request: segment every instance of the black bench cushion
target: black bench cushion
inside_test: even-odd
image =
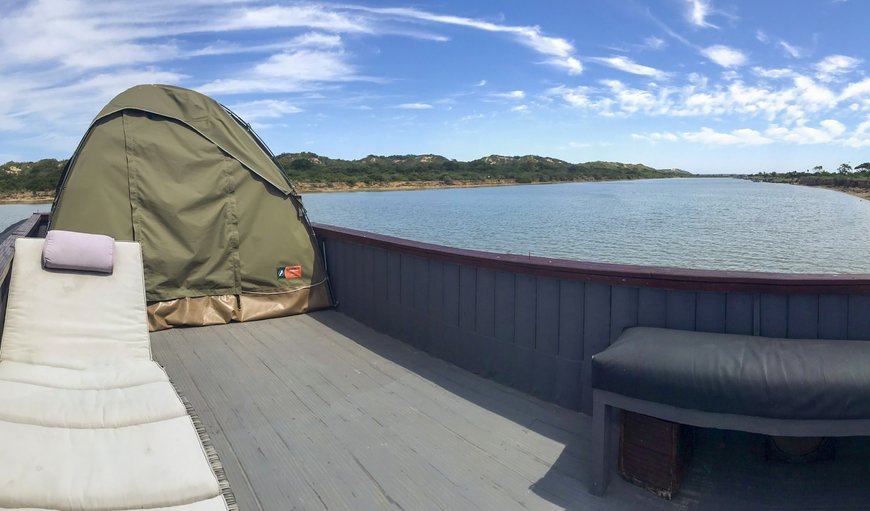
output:
[[[787,419],[870,419],[870,342],[862,341],[785,339],[639,327],[626,330],[611,346],[594,356],[592,362],[592,387],[639,399],[702,411]]]

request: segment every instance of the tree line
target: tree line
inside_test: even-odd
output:
[[[332,184],[337,183],[375,185],[393,182],[413,182],[417,181],[440,182],[448,185],[455,182],[478,182],[495,181],[520,183],[634,179],[690,176],[689,172],[676,169],[657,169],[644,165],[600,161],[574,164],[553,158],[530,155],[526,156],[506,156],[492,155],[471,161],[459,161],[436,155],[404,155],[382,156],[371,155],[357,160],[332,159],[308,152],[296,153],[282,153],[276,157],[288,177],[295,182]]]
[[[828,171],[821,164],[802,171],[794,171],[781,173],[775,172],[763,172],[751,175],[750,179],[758,181],[800,184],[810,186],[829,186],[859,188],[870,188],[870,162],[865,162],[853,167],[847,163],[840,164],[835,171]]]
[[[616,180],[691,176],[689,172],[676,169],[657,169],[644,165],[600,161],[574,164],[557,159],[537,156],[489,156],[468,162],[455,160],[436,155],[420,155],[370,156],[356,160],[333,159],[308,152],[279,154],[276,159],[283,172],[292,182],[303,185],[312,184],[338,184],[376,186],[393,182],[440,182],[448,185],[457,182],[512,182],[517,183]],[[33,192],[54,192],[68,160],[44,159],[34,162],[10,162],[0,165],[0,193]]]

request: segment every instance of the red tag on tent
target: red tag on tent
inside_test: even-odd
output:
[[[286,266],[284,269],[284,277],[287,279],[302,278],[302,265],[296,265],[294,266]]]

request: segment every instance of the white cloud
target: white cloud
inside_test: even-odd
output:
[[[285,6],[274,5],[263,7],[241,7],[230,11],[218,21],[212,29],[219,31],[255,29],[302,27],[313,29],[325,30],[333,32],[360,33],[372,33],[374,29],[370,21],[366,18],[352,15],[346,12],[339,12],[321,5],[297,5]]]
[[[844,142],[847,147],[858,148],[870,147],[870,118],[859,124],[859,126],[849,136]]]
[[[831,143],[846,132],[846,128],[841,122],[832,119],[828,119],[823,121],[819,124],[820,128],[815,128],[801,124],[790,128],[777,125],[771,125],[765,132],[766,135],[777,140],[787,142],[804,145],[805,144],[816,144]]]
[[[582,72],[582,64],[574,55],[574,47],[570,42],[563,38],[548,36],[543,34],[538,26],[524,26],[504,25],[481,20],[458,16],[437,14],[413,8],[400,7],[396,8],[372,8],[355,6],[351,8],[367,12],[420,20],[435,23],[461,26],[489,32],[503,33],[511,35],[520,43],[547,57],[545,62],[564,69],[570,74],[578,74]]]
[[[798,74],[792,70],[787,68],[769,69],[758,67],[753,67],[752,69],[754,73],[764,78],[778,79],[787,78],[793,78]]]
[[[582,87],[571,88],[563,86],[559,86],[547,90],[546,93],[549,96],[555,96],[560,97],[568,104],[573,107],[582,108],[592,105],[592,103],[587,94],[590,90],[589,88],[580,86]]]
[[[719,65],[726,68],[737,67],[744,65],[747,59],[744,53],[739,50],[723,45],[714,45],[701,50],[702,55]]]
[[[711,3],[707,0],[686,0],[686,18],[694,26],[702,28],[719,28],[707,21],[707,17],[711,14]]]
[[[430,104],[426,103],[404,103],[397,105],[397,108],[403,109],[414,110],[422,110],[431,109],[434,107]]]
[[[651,132],[653,133],[639,134],[636,133],[631,135],[632,138],[639,140],[644,140],[654,142],[666,141],[667,142],[674,142],[679,140],[679,136],[673,133],[669,132]]]
[[[524,91],[520,90],[515,90],[507,92],[499,93],[492,93],[491,96],[499,98],[508,99],[523,99],[526,95]]]
[[[633,74],[658,78],[662,78],[666,75],[663,71],[647,66],[636,63],[629,58],[622,56],[614,56],[607,58],[593,58],[592,60],[622,71]]]
[[[756,39],[760,42],[765,43],[765,44],[769,42],[769,36],[763,31],[759,29],[759,30],[756,31]]]
[[[251,122],[256,120],[280,118],[287,114],[291,114],[301,112],[301,109],[286,101],[267,99],[269,100],[258,100],[234,104],[230,106],[231,110],[247,121]]]
[[[233,94],[255,92],[295,92],[318,89],[318,83],[357,80],[361,78],[356,75],[354,67],[348,63],[347,55],[341,50],[300,49],[287,51],[273,55],[242,74],[246,78],[231,78],[214,80],[202,85],[197,89],[207,94]]]
[[[327,48],[342,48],[342,41],[341,36],[334,34],[328,34],[317,32],[310,32],[294,37],[290,42],[289,46],[299,48],[309,48],[313,47],[322,49]]]
[[[803,55],[803,50],[795,46],[794,46],[783,40],[779,41],[780,46],[788,55],[793,58],[801,58]]]
[[[644,39],[643,46],[645,48],[653,50],[657,50],[665,48],[667,45],[666,41],[660,38],[653,36],[651,36]]]
[[[856,68],[861,62],[861,60],[853,57],[842,55],[831,55],[814,65],[818,72],[816,77],[823,81],[831,81],[839,76],[850,72]]]
[[[528,111],[529,107],[526,105],[517,105],[519,106],[512,107],[510,110],[514,112],[524,112]]]
[[[729,133],[719,132],[707,127],[702,127],[700,131],[682,133],[681,135],[684,140],[711,145],[764,145],[772,143],[774,141],[764,136],[756,130],[745,128],[735,130]]]
[[[475,83],[475,87],[482,87],[486,85],[487,83],[487,81],[485,80],[480,80],[476,85]]]
[[[848,99],[856,97],[870,95],[870,78],[866,78],[858,82],[850,84],[844,89],[841,95],[841,99]]]

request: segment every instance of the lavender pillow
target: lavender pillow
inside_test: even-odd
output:
[[[76,270],[112,274],[114,264],[114,239],[109,236],[58,230],[52,230],[47,233],[44,244],[42,261],[44,268],[49,269]]]

